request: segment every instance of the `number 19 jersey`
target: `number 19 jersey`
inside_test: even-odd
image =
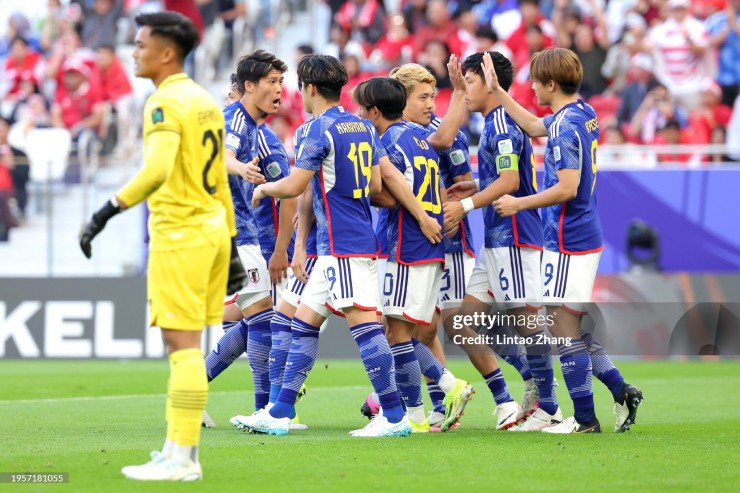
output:
[[[347,112],[340,106],[333,106],[309,123],[297,149],[295,167],[316,172],[313,179],[313,206],[318,229],[317,240],[318,256],[329,255],[337,257],[378,257],[378,244],[372,226],[369,193],[371,166],[376,166],[385,153],[379,143],[373,125]]]

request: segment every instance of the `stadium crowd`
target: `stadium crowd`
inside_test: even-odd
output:
[[[740,86],[740,0],[401,0],[385,5],[383,0],[325,0],[331,11],[328,46],[298,46],[296,58],[315,50],[341,58],[351,79],[345,87],[341,102],[348,110],[358,110],[349,93],[358,83],[374,75],[386,75],[391,68],[412,61],[427,66],[437,81],[437,112],[444,115],[453,90],[445,64],[451,53],[463,58],[479,50],[498,50],[513,62],[516,78],[509,92],[528,109],[542,116],[549,110],[538,105],[529,78],[530,55],[549,46],[573,48],[583,63],[585,76],[580,93],[598,112],[604,144],[725,144]],[[217,18],[229,29],[239,16],[249,16],[246,0],[48,0],[47,8],[37,23],[18,11],[9,16],[7,26],[0,26],[0,219],[0,241],[7,233],[7,228],[25,217],[28,163],[21,150],[8,145],[8,134],[13,127],[23,129],[54,127],[68,129],[75,142],[84,132],[94,136],[104,154],[117,147],[124,152],[131,148],[140,125],[127,63],[116,54],[119,46],[132,43],[134,33],[133,16],[145,6],[177,11],[194,20],[202,37]],[[290,143],[294,131],[306,118],[294,77],[288,76],[280,112],[270,122],[283,143]],[[260,0],[259,34],[263,40],[274,36],[275,2]],[[727,156],[701,154],[657,155],[654,160],[698,164],[711,161],[727,162]],[[474,116],[462,127],[474,145],[483,127],[482,117]],[[611,158],[628,165],[636,156],[611,154]],[[15,212],[9,207],[7,197],[14,197]]]

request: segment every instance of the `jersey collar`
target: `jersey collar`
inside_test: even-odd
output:
[[[161,89],[167,85],[175,82],[188,79],[189,77],[186,73],[182,72],[180,73],[174,74],[169,76],[159,85],[158,89]]]
[[[564,111],[569,108],[576,107],[580,110],[584,108],[586,103],[581,99],[578,99],[574,102],[570,103],[566,105],[558,111],[555,115],[556,115]]]

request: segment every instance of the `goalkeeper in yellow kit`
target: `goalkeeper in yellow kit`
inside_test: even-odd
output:
[[[190,20],[174,12],[158,12],[137,16],[136,21],[139,28],[133,55],[136,75],[153,81],[157,88],[144,107],[144,133],[145,149],[144,166],[114,197],[95,213],[80,233],[80,246],[87,257],[91,257],[91,241],[114,215],[147,199],[150,212],[149,224],[150,250],[147,286],[151,318],[150,325],[160,327],[167,347],[171,369],[166,404],[167,438],[162,452],[152,452],[151,461],[143,465],[123,467],[122,472],[128,479],[185,481],[201,479],[202,473],[197,454],[202,412],[205,408],[208,389],[204,359],[201,349],[201,331],[208,325],[221,325],[224,297],[227,291],[234,292],[241,288],[247,278],[232,239],[236,234],[233,207],[227,181],[223,143],[224,121],[220,107],[206,91],[190,79],[183,71],[183,61],[198,41],[198,32]]]

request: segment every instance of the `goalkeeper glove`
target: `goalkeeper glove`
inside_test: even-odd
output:
[[[81,229],[79,236],[79,242],[83,253],[88,259],[92,256],[91,244],[92,240],[103,230],[108,220],[120,212],[121,209],[114,196],[110,201],[106,202],[103,207],[93,214],[91,218]]]
[[[227,287],[227,295],[231,295],[239,291],[247,282],[247,275],[241,262],[239,257],[235,238],[232,238],[231,245],[231,255]]]

